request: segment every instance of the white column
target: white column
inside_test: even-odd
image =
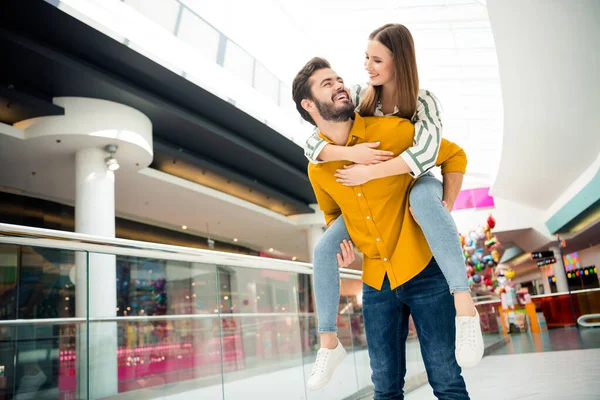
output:
[[[552,293],[550,283],[548,279],[547,273],[548,265],[544,267],[540,268],[540,273],[542,277],[543,278],[541,278],[544,290],[544,294],[550,294]]]
[[[320,224],[316,225],[310,225],[307,229],[307,240],[309,257],[309,261],[313,263],[313,257],[314,249],[317,243],[324,232],[323,225]]]
[[[79,150],[76,154],[76,185],[75,228],[76,232],[111,238],[115,238],[115,174],[106,167],[105,159],[107,155],[103,149],[90,148]],[[117,357],[117,322],[90,322],[88,344],[85,325],[81,329],[78,367],[80,388],[79,395],[84,395],[88,383],[90,398],[102,398],[118,394]],[[90,253],[87,259],[80,260],[77,265],[76,284],[76,317],[116,317],[116,260],[114,255],[98,254]],[[87,373],[87,362],[89,362],[89,377]],[[89,286],[89,303],[87,292]]]
[[[118,145],[116,156],[121,167],[118,173],[130,173],[148,167],[153,159],[152,124],[148,117],[139,111],[125,105],[100,99],[69,97],[58,97],[53,99],[54,104],[64,108],[64,115],[34,118],[17,123],[14,127],[24,131],[26,140],[36,140],[32,143],[53,143],[44,150],[60,163],[65,161],[61,158],[68,157],[76,171],[75,226],[76,232],[111,238],[115,237],[115,174],[107,169],[105,159],[108,155],[104,150],[107,145]],[[102,398],[116,395],[118,391],[117,360],[117,335],[116,322],[92,322],[88,331],[86,324],[80,324],[77,342],[77,360],[78,398]],[[77,254],[73,279],[76,285],[76,316],[93,318],[102,317],[114,318],[116,314],[116,265],[115,256],[98,254]]]
[[[557,292],[568,292],[568,286],[566,273],[563,259],[561,255],[561,250],[557,245],[550,247],[549,250],[554,252],[554,257],[556,258],[556,262],[553,266],[553,270],[556,281]]]

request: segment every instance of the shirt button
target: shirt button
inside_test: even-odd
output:
[[[369,220],[370,220],[370,216],[367,216],[366,219]]]
[[[388,262],[386,261],[389,259],[385,258],[383,260],[384,262]]]
[[[380,240],[380,238],[376,238],[376,241],[379,242]]]
[[[361,193],[359,193],[356,195],[360,197],[361,195]]]

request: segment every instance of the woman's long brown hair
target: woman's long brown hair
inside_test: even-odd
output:
[[[392,54],[394,66],[396,87],[396,105],[398,109],[397,116],[408,119],[412,118],[416,111],[419,88],[419,83],[414,42],[411,33],[404,25],[398,24],[387,24],[372,32],[369,37],[369,40],[376,40],[388,48]],[[381,99],[382,86],[369,86],[359,105],[360,116],[373,116],[377,106]]]

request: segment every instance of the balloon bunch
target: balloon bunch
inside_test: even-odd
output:
[[[460,235],[460,239],[463,249],[465,257],[466,271],[472,291],[490,291],[497,287],[499,283],[494,273],[494,269],[498,264],[500,257],[499,251],[501,244],[497,237],[492,234],[492,229],[496,226],[496,221],[490,213],[485,225],[478,226],[475,230],[470,231],[467,235]]]

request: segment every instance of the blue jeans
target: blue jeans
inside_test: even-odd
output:
[[[410,204],[414,214],[447,281],[451,293],[458,292],[469,292],[469,287],[465,267],[464,257],[457,229],[450,213],[442,204],[443,190],[441,182],[428,173],[419,178],[415,183],[410,193]],[[314,283],[317,311],[319,323],[319,332],[337,332],[336,321],[340,294],[339,279],[339,273],[336,254],[340,252],[340,244],[344,239],[350,240],[343,218],[339,217],[325,232],[315,247],[313,260],[314,270]],[[397,211],[389,209],[390,213]]]
[[[429,382],[437,398],[447,400],[468,400],[469,396],[459,367],[455,358],[455,310],[452,296],[449,292],[447,283],[434,258],[418,276],[391,291],[387,275],[381,290],[377,290],[363,283],[363,313],[374,388],[374,400],[404,399],[404,379],[406,372],[406,341],[409,330],[409,316],[412,315],[419,339],[419,343]]]

